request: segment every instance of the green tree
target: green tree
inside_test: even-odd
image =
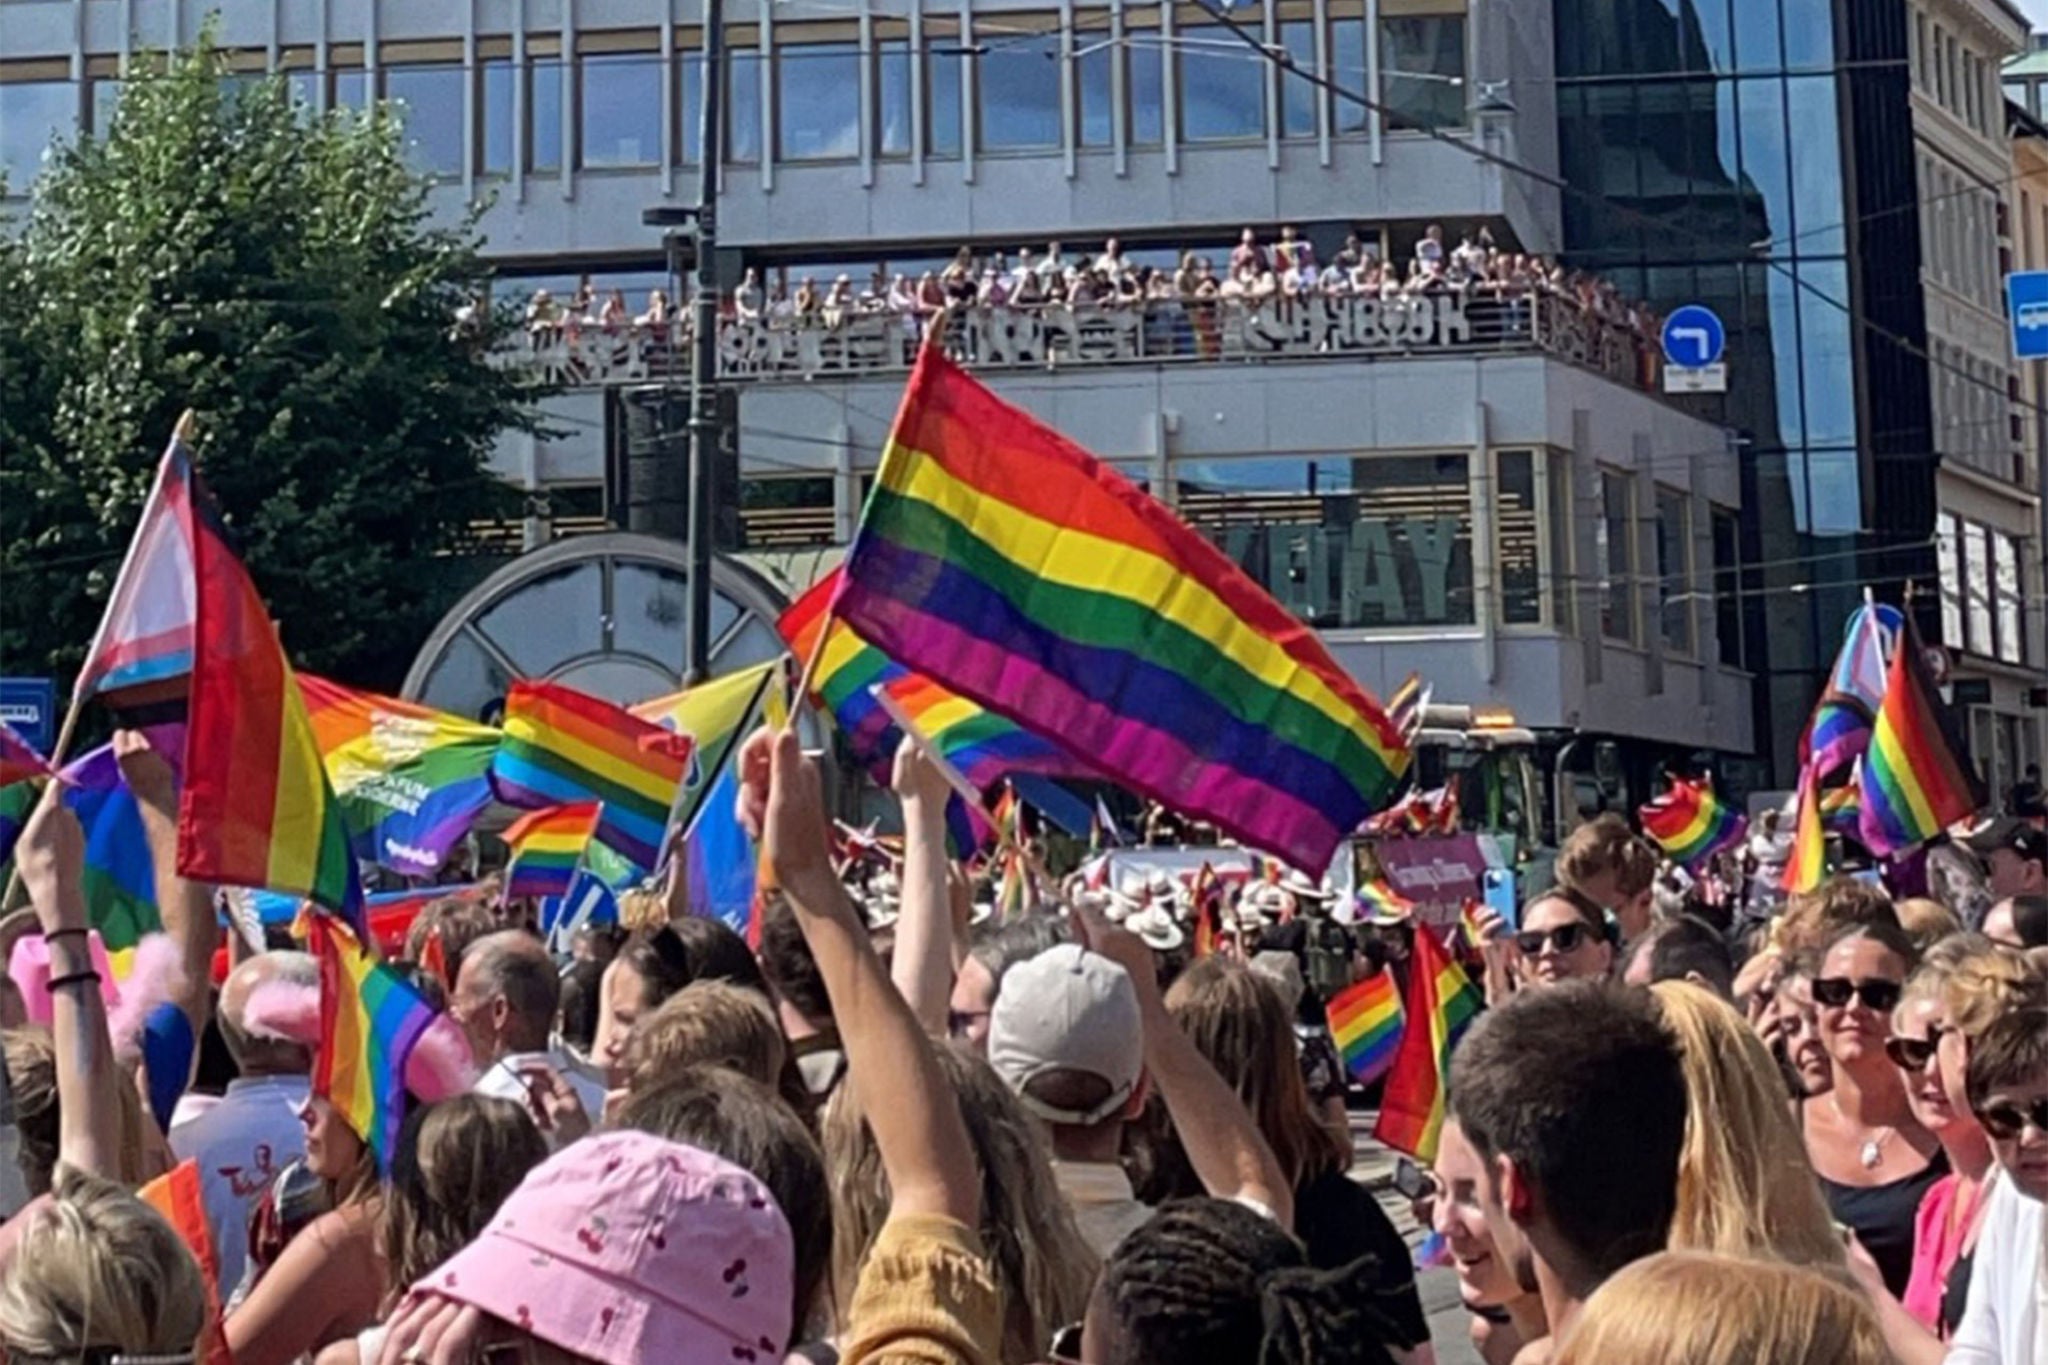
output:
[[[485,469],[493,439],[508,429],[536,430],[535,390],[488,355],[509,317],[466,306],[489,295],[473,215],[453,229],[431,222],[425,184],[406,164],[395,113],[310,115],[277,79],[250,86],[229,79],[221,56],[207,42],[130,77],[108,134],[60,149],[37,182],[19,234],[0,229],[0,667],[9,672],[75,672],[106,600],[165,442],[183,409],[197,413],[197,460],[296,661],[364,684],[395,685],[439,606],[422,586],[471,520],[505,515],[513,495]]]

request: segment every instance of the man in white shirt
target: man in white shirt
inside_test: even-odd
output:
[[[559,1004],[560,978],[542,942],[523,930],[506,930],[481,938],[464,953],[448,1011],[464,1031],[481,1074],[475,1093],[513,1100],[532,1114],[552,1146],[560,1146],[562,1135],[547,1118],[543,1082],[550,1071],[573,1087],[592,1125],[601,1119],[605,1095],[603,1084],[551,1040]]]
[[[249,1214],[279,1171],[304,1155],[304,1127],[299,1116],[309,1097],[310,1050],[303,1045],[249,1033],[245,1018],[252,992],[267,982],[318,995],[319,977],[316,959],[301,952],[262,953],[238,965],[228,976],[221,991],[218,1015],[223,1040],[240,1073],[219,1102],[169,1130],[168,1141],[177,1159],[196,1161],[201,1178],[204,1202],[216,1245],[223,1293],[239,1284],[246,1269]]]

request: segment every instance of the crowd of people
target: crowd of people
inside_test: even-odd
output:
[[[438,1011],[402,1065],[404,1121],[393,1143],[356,1129],[316,1061],[335,1046],[330,978],[298,947],[238,948],[216,989],[214,892],[157,867],[169,971],[132,974],[111,1016],[83,908],[81,831],[60,800],[44,799],[15,850],[46,951],[44,971],[3,1000],[9,1105],[1,1109],[0,1348],[6,1360],[347,1365],[824,1361],[978,1365],[1360,1365],[1435,1360],[1411,1254],[1386,1211],[1356,1179],[1345,1082],[1322,1009],[1332,994],[1379,971],[1405,978],[1423,925],[1295,874],[1234,887],[1216,924],[1175,879],[1070,879],[1023,914],[983,917],[946,840],[947,779],[909,747],[894,770],[905,835],[886,875],[850,878],[825,811],[821,775],[792,732],[759,731],[736,757],[741,822],[760,840],[764,886],[753,937],[689,913],[681,881],[626,896],[619,931],[585,931],[560,961],[517,906],[452,896],[422,909],[397,966]],[[1660,905],[1657,856],[1611,815],[1578,829],[1513,923],[1482,916],[1473,963],[1488,1004],[1451,1055],[1440,1137],[1408,1193],[1449,1251],[1476,1347],[1489,1365],[2019,1365],[2048,1359],[2043,1204],[2048,1178],[2048,835],[2011,819],[1981,832],[1993,899],[1982,922],[1839,877],[1752,927],[1700,902]],[[136,1186],[178,1159],[197,1164],[215,1256],[205,1268]],[[115,745],[153,849],[176,847],[168,768],[138,735]]]

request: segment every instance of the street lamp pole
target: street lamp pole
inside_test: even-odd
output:
[[[709,677],[713,506],[719,440],[717,356],[722,282],[717,247],[717,204],[721,163],[725,40],[722,0],[705,0],[698,198],[695,227],[697,283],[693,306],[688,472],[688,600],[686,616],[684,686],[698,685]]]

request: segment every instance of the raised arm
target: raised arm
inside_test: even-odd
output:
[[[832,865],[819,774],[792,730],[758,731],[749,738],[740,755],[742,824],[759,833],[773,881],[788,898],[830,996],[852,1081],[877,1100],[864,1111],[892,1191],[891,1216],[926,1214],[949,1218],[973,1230],[979,1219],[979,1179],[956,1097],[939,1069],[934,1047],[874,952]]]
[[[59,1100],[59,1161],[91,1173],[120,1181],[118,1083],[99,980],[89,949],[87,917],[82,885],[84,834],[74,813],[63,804],[60,784],[52,780],[17,842],[16,859],[48,947],[53,1039]]]
[[[1158,984],[1152,953],[1136,935],[1112,924],[1085,899],[1072,912],[1090,948],[1124,967],[1137,989],[1143,1022],[1145,1065],[1167,1108],[1193,1170],[1211,1196],[1254,1204],[1270,1211],[1283,1226],[1293,1228],[1293,1196],[1277,1159],[1241,1100],[1182,1031],[1168,1011]]]
[[[929,757],[913,741],[905,739],[896,754],[892,783],[902,803],[905,831],[901,910],[897,925],[890,973],[921,1026],[933,1036],[945,1036],[953,973],[952,925],[945,811],[952,790]]]
[[[113,749],[124,779],[136,799],[153,866],[154,883],[164,929],[178,949],[179,970],[171,998],[190,1022],[194,1039],[203,1034],[210,1010],[210,967],[220,936],[211,888],[177,875],[177,799],[172,771],[166,759],[152,747],[146,734],[138,730],[118,730],[113,736]],[[180,1077],[181,1087],[190,1077]]]

